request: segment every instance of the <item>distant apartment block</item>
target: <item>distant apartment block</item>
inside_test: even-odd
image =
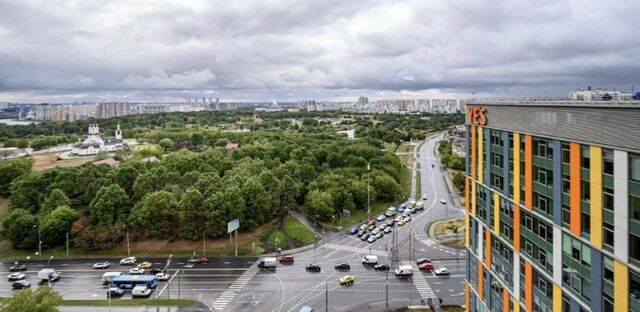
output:
[[[109,102],[103,101],[96,104],[96,118],[100,119],[109,118],[127,115],[130,113],[130,106],[128,102]]]
[[[96,104],[37,104],[35,110],[35,119],[43,121],[66,121],[85,120],[87,119],[96,112]]]

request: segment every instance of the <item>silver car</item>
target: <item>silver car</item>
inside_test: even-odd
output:
[[[367,240],[368,243],[372,243],[376,241],[377,239],[378,238],[374,235],[371,235]]]

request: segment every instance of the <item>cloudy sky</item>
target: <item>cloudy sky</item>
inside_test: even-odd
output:
[[[599,1],[595,0],[466,0],[312,1],[266,0],[142,1],[0,0],[0,101],[37,101],[56,102],[105,99],[154,100],[178,99],[193,96],[240,100],[353,99],[361,94],[372,98],[395,97],[411,98],[441,96],[469,97],[473,91],[482,96],[562,96],[571,90],[588,86],[628,89],[633,82],[640,84],[640,18],[640,0]]]

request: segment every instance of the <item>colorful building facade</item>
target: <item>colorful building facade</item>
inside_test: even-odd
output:
[[[466,303],[467,311],[640,311],[640,103],[620,102],[597,103],[569,101],[539,102],[476,102],[467,103],[466,137],[467,149],[465,201],[467,233],[466,242],[467,250]]]

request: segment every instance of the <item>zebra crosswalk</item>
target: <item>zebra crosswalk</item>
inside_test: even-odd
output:
[[[330,249],[346,251],[351,252],[358,254],[365,254],[370,255],[385,256],[388,254],[386,251],[369,248],[363,247],[356,247],[345,245],[341,245],[332,243],[328,243],[322,246],[322,247]]]
[[[232,301],[235,297],[250,281],[259,271],[255,264],[239,276],[237,280],[233,283],[219,296],[213,301],[212,306],[214,311],[223,311],[228,303]]]
[[[421,272],[415,272],[412,279],[413,283],[420,295],[422,299],[431,298],[435,298],[437,297]]]

